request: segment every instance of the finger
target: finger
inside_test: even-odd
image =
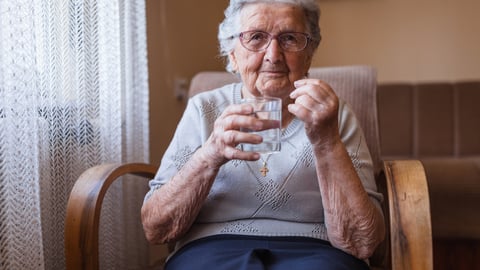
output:
[[[269,130],[267,129],[281,128],[281,120],[263,119],[256,120],[262,123],[260,124],[262,125],[258,125],[259,127],[256,131]]]
[[[337,100],[333,98],[328,98],[319,102],[315,100],[308,95],[302,95],[296,99],[294,103],[290,104],[291,106],[288,107],[289,111],[305,122],[315,122],[322,121],[322,119],[327,118],[333,114],[337,113]]]
[[[229,145],[236,146],[239,144],[244,143],[258,144],[262,142],[263,140],[262,136],[253,133],[237,131],[231,130],[229,130],[223,133],[223,139],[222,139],[225,145]]]
[[[243,151],[237,148],[229,147],[225,149],[225,157],[229,159],[234,159],[250,161],[255,161],[260,159],[260,154],[256,152],[249,152]]]
[[[295,99],[303,95],[307,95],[317,102],[321,102],[325,100],[329,99],[335,96],[335,94],[332,90],[321,85],[313,85],[309,84],[298,88],[291,92],[290,97],[290,98]]]
[[[224,130],[239,130],[244,129],[242,130],[258,131],[281,127],[281,121],[279,120],[263,119],[254,113],[247,115],[231,115],[219,120],[217,124]]]
[[[318,110],[320,106],[319,106],[320,104],[309,95],[302,95],[295,99],[294,104],[300,105],[301,106],[311,111]]]
[[[316,85],[328,88],[330,88],[330,85],[326,82],[322,80],[313,78],[304,78],[306,79],[301,79],[294,82],[294,85],[297,89],[298,88],[305,85]]]
[[[253,114],[245,115],[240,115],[230,115],[223,118],[217,120],[216,125],[218,129],[226,131],[229,130],[236,130],[245,129],[257,131],[263,129],[264,125],[263,121],[257,118]]]
[[[325,98],[330,96],[335,95],[334,91],[328,84],[323,81],[315,79],[305,79],[294,82],[296,89],[290,93],[290,97],[293,99],[297,98],[302,95],[307,95],[311,96],[314,100],[319,101]]]
[[[312,121],[312,112],[313,111],[309,110],[303,106],[295,103],[291,103],[293,104],[289,104],[288,107],[289,112],[296,116],[297,118],[306,123],[308,123]]]
[[[248,104],[234,104],[229,106],[222,112],[221,117],[226,117],[230,115],[238,115],[236,114],[247,115],[252,114],[254,111],[254,109],[252,105]]]
[[[319,85],[325,83],[325,82],[319,79],[311,78],[303,78],[305,79],[301,79],[294,82],[294,86],[298,88],[299,87],[303,85],[311,84],[315,84]]]

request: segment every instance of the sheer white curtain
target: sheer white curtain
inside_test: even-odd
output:
[[[75,181],[82,171],[93,165],[106,162],[148,162],[148,87],[146,49],[145,10],[145,0],[0,0],[0,269],[65,269],[63,236],[65,211],[69,193]],[[142,242],[142,235],[129,233],[132,227],[139,227],[138,206],[144,191],[133,189],[129,179],[123,179],[107,196],[102,214],[102,267],[109,269],[132,269],[130,259],[142,264],[146,259],[146,245],[128,249],[124,244]]]

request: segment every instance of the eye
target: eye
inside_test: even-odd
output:
[[[294,33],[284,33],[279,36],[280,43],[281,42],[285,44],[296,44],[300,41],[299,40],[298,34]]]
[[[255,32],[250,32],[245,36],[246,40],[251,41],[260,41],[264,40],[268,38],[266,33],[262,32],[257,32],[257,31]]]

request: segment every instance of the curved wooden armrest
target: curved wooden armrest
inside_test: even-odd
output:
[[[132,174],[149,178],[153,178],[159,166],[141,163],[130,163],[128,164],[106,164],[93,167],[85,171],[76,182],[73,188],[68,201],[65,225],[65,252],[67,269],[87,269],[89,270],[98,269],[99,265],[98,260],[98,242],[99,224],[101,208],[104,197],[108,189],[113,182],[120,177],[127,174]]]
[[[404,161],[385,161],[384,166],[389,201],[391,256],[392,269],[413,269],[424,270],[433,269],[432,241],[431,226],[430,207],[427,181],[423,166],[419,160],[406,160]]]

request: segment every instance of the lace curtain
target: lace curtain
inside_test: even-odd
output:
[[[146,49],[145,0],[126,1],[122,0],[0,0],[0,269],[65,269],[63,228],[67,200],[74,183],[83,170],[96,164],[108,162],[148,162],[148,87]],[[145,191],[134,187],[131,179],[124,179],[109,191],[102,210],[101,227],[101,267],[107,269],[135,269],[131,264],[147,265],[147,244],[127,248],[126,243],[139,243],[143,240],[139,223],[139,207]]]

